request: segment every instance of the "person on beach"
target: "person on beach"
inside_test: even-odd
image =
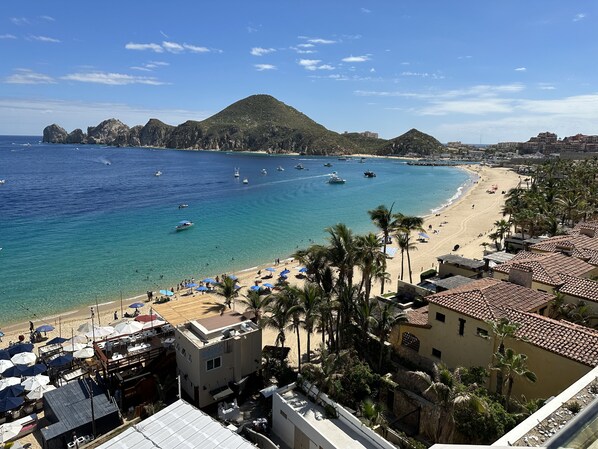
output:
[[[30,332],[33,332],[34,328],[34,325],[32,321],[29,321],[29,328]]]
[[[114,311],[114,319],[115,321],[118,320],[118,315],[117,311]]]

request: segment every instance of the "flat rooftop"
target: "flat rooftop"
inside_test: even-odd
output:
[[[227,338],[238,336],[259,330],[259,327],[256,325],[244,315],[238,312],[232,311],[221,315],[220,314],[199,320],[193,320],[181,326],[177,327],[177,331],[181,332],[187,339],[193,342],[198,346],[202,347],[211,343],[221,341]]]
[[[468,268],[473,270],[477,270],[482,268],[485,266],[485,262],[479,260],[467,258],[452,254],[445,254],[447,255],[438,256],[436,259],[443,263],[448,263],[454,265]]]
[[[172,325],[177,326],[187,322],[212,316],[219,315],[219,313],[215,308],[216,304],[222,303],[222,298],[215,295],[207,294],[199,295],[184,297],[174,300],[169,301],[165,303],[152,305],[153,310],[158,314],[166,321]]]

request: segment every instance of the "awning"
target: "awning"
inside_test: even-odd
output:
[[[259,391],[264,398],[268,398],[271,397],[274,393],[279,388],[278,385],[272,385],[270,386],[265,388]]]
[[[232,394],[233,394],[233,392],[230,388],[226,387],[224,389],[220,388],[212,391],[210,393],[215,401],[218,401]]]

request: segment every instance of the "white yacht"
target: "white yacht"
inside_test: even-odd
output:
[[[162,172],[159,170],[155,172],[154,176],[158,177],[162,175]]]
[[[239,178],[240,177],[239,168],[235,168],[234,171],[234,176],[235,178]]]
[[[244,178],[242,182],[244,183],[242,184],[247,184],[249,183],[248,178]]]
[[[333,172],[330,176],[327,182],[330,184],[343,184],[347,181],[346,180],[339,177],[336,172]]]
[[[267,175],[267,171],[266,169],[262,169],[261,172],[261,174],[266,175]]]

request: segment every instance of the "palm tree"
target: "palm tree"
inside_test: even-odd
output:
[[[395,228],[397,216],[392,213],[394,202],[389,209],[384,205],[380,205],[375,209],[368,211],[371,219],[383,235],[383,254],[386,255],[386,250],[388,238],[393,229]],[[384,279],[382,279],[381,286],[381,290],[380,294],[384,294]],[[386,260],[384,260],[384,271],[386,266]]]
[[[289,324],[292,320],[294,311],[293,306],[288,303],[282,295],[277,295],[273,303],[268,308],[269,315],[264,317],[262,321],[262,326],[269,327],[277,330],[278,332],[275,344],[277,347],[280,342],[282,348],[284,349],[286,340],[286,334],[285,332]]]
[[[369,426],[371,427],[377,424],[380,420],[382,416],[382,408],[379,403],[375,402],[368,398],[361,404],[362,415],[367,421]]]
[[[383,359],[385,351],[385,344],[394,326],[399,323],[407,321],[407,317],[403,311],[396,313],[396,308],[393,302],[385,302],[383,306],[381,302],[378,305],[378,316],[376,319],[376,330],[380,343],[379,368],[381,372]]]
[[[338,278],[338,285],[343,286],[352,286],[353,274],[356,256],[355,238],[351,230],[344,223],[339,223],[331,227],[325,229],[329,236],[328,259],[333,266],[337,267],[339,271]]]
[[[314,330],[317,320],[321,317],[320,310],[322,299],[321,291],[316,284],[306,283],[301,291],[299,291],[299,304],[304,314],[303,321],[303,325],[307,334],[306,351],[307,349],[307,363],[311,363],[311,336]]]
[[[221,282],[217,287],[217,293],[224,297],[224,302],[227,307],[231,308],[231,304],[238,295],[238,290],[236,287],[236,281],[231,278],[227,276],[224,276],[221,281]]]
[[[252,321],[259,325],[260,325],[264,312],[272,300],[272,295],[260,295],[258,291],[254,290],[250,290],[246,296],[238,301],[246,306],[245,312],[250,313],[253,315]]]
[[[398,228],[407,235],[407,241],[410,242],[410,236],[413,231],[423,231],[423,218],[415,216],[403,216],[397,220]],[[413,283],[412,276],[411,264],[410,259],[410,250],[416,248],[408,243],[406,244],[405,249],[407,255],[409,274],[410,283]]]
[[[495,352],[504,356],[505,350],[504,341],[508,338],[515,338],[517,330],[521,327],[521,324],[511,321],[507,318],[504,317],[497,320],[490,320],[486,322],[490,327],[491,332],[495,337],[495,348]],[[496,392],[498,395],[502,395],[502,387],[503,383],[502,376],[502,371],[497,371],[497,379]]]
[[[492,368],[503,373],[505,380],[504,382],[507,387],[507,391],[505,399],[505,410],[509,410],[511,394],[515,376],[522,377],[531,382],[536,382],[537,378],[536,374],[528,369],[526,362],[527,360],[527,355],[515,353],[512,348],[506,348],[505,354],[495,353],[496,362]]]
[[[368,334],[371,328],[377,325],[377,321],[374,315],[374,311],[378,304],[377,300],[370,298],[362,297],[356,307],[354,317],[356,324],[360,331],[361,335],[361,342],[362,344],[366,342],[368,338]]]
[[[289,313],[291,317],[291,321],[289,328],[293,329],[296,334],[297,342],[298,370],[301,371],[301,349],[300,330],[302,322],[303,307],[300,301],[300,288],[293,286],[286,286],[282,293],[284,299],[283,300],[289,309]]]
[[[362,273],[362,278],[359,289],[360,293],[363,288],[366,297],[370,297],[373,273],[381,270],[386,264],[386,254],[381,251],[381,244],[377,236],[372,233],[370,233],[364,236],[357,236],[355,240],[356,245],[356,249],[359,255],[358,260]]]

